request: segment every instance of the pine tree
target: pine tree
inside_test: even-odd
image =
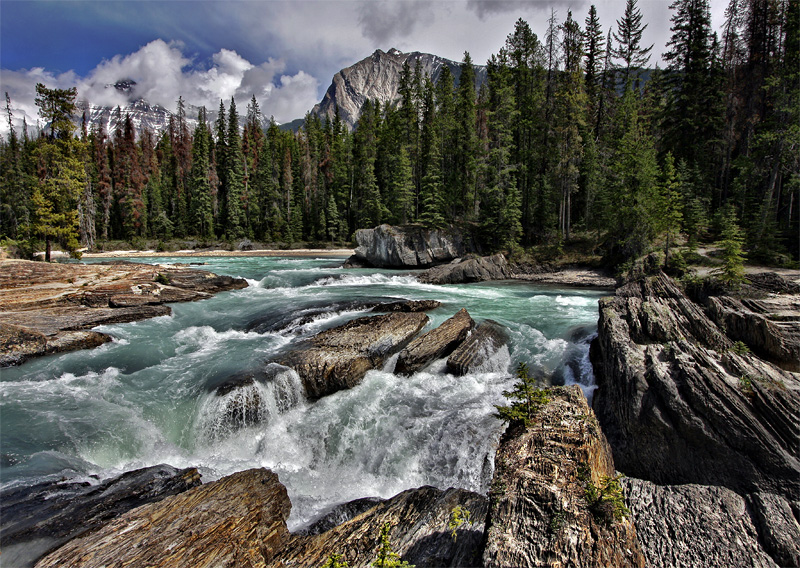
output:
[[[661,230],[664,235],[665,242],[664,247],[665,256],[664,265],[669,267],[671,249],[680,233],[683,217],[683,202],[680,190],[680,185],[675,166],[675,160],[670,152],[665,157],[661,175],[660,191],[661,207]]]
[[[228,238],[235,239],[243,237],[246,231],[243,207],[244,181],[244,168],[245,162],[242,148],[238,114],[236,108],[235,101],[232,96],[228,114],[228,127],[226,140],[227,144],[225,162],[225,179],[227,184],[226,199],[226,208],[227,216],[224,229]]]
[[[475,71],[469,53],[465,51],[457,91],[455,112],[456,116],[455,124],[456,144],[455,164],[456,186],[459,191],[455,212],[457,216],[467,219],[473,219],[477,214],[477,206],[476,183],[478,143],[476,129],[477,114],[476,105]]]
[[[743,251],[743,238],[737,222],[735,210],[732,206],[727,206],[723,212],[723,222],[722,239],[718,244],[722,250],[723,266],[715,272],[720,281],[727,286],[734,289],[738,289],[744,281],[744,261],[746,256]]]
[[[595,6],[591,4],[588,16],[585,21],[585,28],[583,36],[585,59],[585,89],[588,101],[590,122],[596,125],[599,92],[601,87],[603,64],[605,53],[605,41],[597,14]]]
[[[193,139],[193,153],[190,177],[191,205],[191,216],[192,224],[197,236],[207,239],[212,237],[214,228],[213,222],[212,199],[210,178],[211,134],[206,121],[206,112],[204,107],[199,110],[198,123],[195,129]]]
[[[642,25],[642,16],[637,6],[637,0],[627,0],[624,14],[622,18],[616,22],[617,31],[613,33],[613,37],[617,44],[613,51],[613,56],[622,61],[623,77],[623,85],[634,79],[638,80],[640,71],[648,64],[653,44],[646,48],[641,46],[641,37],[648,24]]]

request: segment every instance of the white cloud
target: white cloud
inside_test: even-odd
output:
[[[34,104],[35,84],[41,82],[51,88],[78,87],[78,99],[105,106],[125,105],[129,96],[112,87],[120,80],[136,81],[131,95],[173,110],[180,96],[187,104],[216,109],[221,99],[227,103],[234,96],[242,109],[254,94],[265,116],[273,115],[280,123],[301,117],[318,102],[318,80],[302,70],[293,75],[278,75],[286,69],[283,61],[274,59],[255,65],[234,51],[223,48],[213,55],[208,68],[198,67],[194,59],[184,53],[184,46],[178,42],[168,43],[160,39],[151,42],[129,55],[118,55],[101,63],[84,77],[78,77],[72,72],[57,76],[41,68],[16,71],[1,70],[0,80],[3,90],[9,92],[15,117],[20,125],[23,116],[34,125],[38,111]],[[3,121],[0,131],[7,132],[7,124]]]

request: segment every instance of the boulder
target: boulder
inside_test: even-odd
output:
[[[459,312],[444,322],[438,327],[426,333],[415,339],[404,349],[399,354],[395,368],[395,374],[410,375],[422,369],[435,360],[446,356],[453,352],[466,338],[469,332],[474,326],[474,322],[466,310],[462,308]]]
[[[616,296],[600,300],[598,334],[590,351],[598,388],[593,395],[594,410],[613,449],[617,468],[629,475],[666,485],[690,483],[725,486],[741,494],[763,491],[797,501],[800,496],[800,456],[796,453],[800,439],[800,378],[752,354],[740,352],[699,306],[688,299],[670,278],[661,273],[618,288]]]
[[[498,253],[492,256],[469,258],[456,260],[448,264],[436,266],[429,269],[418,277],[421,282],[432,284],[451,284],[468,283],[507,279],[512,278],[514,274],[504,255]]]
[[[749,509],[765,551],[775,560],[779,566],[792,567],[800,567],[800,508],[797,502],[791,503],[782,497],[777,495],[761,492],[756,492],[748,496]]]
[[[480,564],[480,550],[487,507],[486,497],[461,489],[442,490],[431,487],[423,487],[405,491],[318,535],[295,537],[272,563],[276,567],[297,567],[322,566],[332,554],[343,554],[350,567],[371,567],[380,544],[381,529],[385,522],[391,525],[390,537],[392,549],[404,560],[418,567],[453,567],[476,566]],[[469,519],[456,528],[454,537],[450,527],[451,515],[457,506],[469,512]]]
[[[385,315],[358,318],[343,325],[320,333],[298,346],[281,358],[277,362],[296,370],[302,381],[309,398],[316,399],[356,385],[360,382],[368,370],[380,367],[386,358],[404,348],[426,325],[428,318],[424,313],[393,312]]]
[[[485,366],[498,351],[508,343],[508,335],[504,326],[492,320],[487,319],[477,326],[466,339],[450,356],[447,361],[447,369],[450,374],[461,376]]]
[[[759,568],[776,568],[776,564],[759,543],[759,535],[751,517],[746,499],[726,488],[691,484],[675,486],[661,486],[638,479],[627,478],[622,481],[626,494],[626,503],[631,512],[641,546],[650,568],[666,568],[708,566],[719,568],[738,568],[744,566]],[[782,564],[786,566],[795,566],[798,564]]]
[[[91,534],[72,540],[36,563],[37,568],[54,568],[58,567],[89,568],[108,566],[147,566],[151,568],[185,566],[196,568],[229,567],[263,568],[270,564],[274,556],[291,537],[285,525],[291,506],[285,489],[275,474],[265,469],[253,469],[234,474],[219,480],[132,510],[118,517]]]
[[[450,261],[467,253],[471,248],[460,232],[449,230],[427,229],[419,225],[393,226],[384,224],[372,229],[361,229],[356,231],[355,238],[358,244],[354,255],[353,264],[382,268],[425,268]]]
[[[549,402],[542,406],[530,426],[512,425],[506,431],[497,450],[486,529],[486,541],[483,557],[484,567],[502,567],[567,566],[580,567],[645,566],[645,559],[638,543],[635,527],[629,518],[613,514],[609,500],[595,500],[590,497],[591,489],[608,487],[609,480],[615,480],[615,470],[610,448],[580,388],[575,385],[548,389]]]
[[[188,490],[200,484],[200,475],[195,468],[179,470],[167,465],[160,465],[128,472],[95,485],[84,482],[45,482],[30,486],[17,486],[0,492],[3,508],[2,520],[0,524],[0,545],[2,552],[3,565],[18,568],[30,567],[43,555],[72,539],[94,530],[132,509]]]

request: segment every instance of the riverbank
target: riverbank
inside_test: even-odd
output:
[[[103,252],[83,253],[82,258],[86,259],[99,258],[123,258],[154,257],[158,258],[167,257],[294,257],[311,258],[333,258],[346,257],[353,254],[353,249],[292,249],[280,250],[276,249],[264,250],[237,251],[219,250],[197,250],[188,249],[169,252],[158,252],[154,250],[120,250]]]

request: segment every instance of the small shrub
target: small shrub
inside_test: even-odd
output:
[[[548,526],[548,531],[551,535],[557,533],[563,526],[566,520],[566,516],[563,510],[559,510],[552,515],[549,521]]]
[[[325,564],[323,564],[322,568],[348,568],[348,563],[344,558],[342,554],[332,554],[328,559]]]
[[[171,281],[168,274],[164,273],[158,273],[154,280],[156,282],[163,285],[170,285]]]
[[[529,425],[541,406],[549,402],[546,389],[540,389],[535,386],[535,380],[529,376],[526,363],[520,363],[518,367],[517,376],[519,380],[512,391],[504,391],[503,395],[513,401],[510,406],[496,405],[497,412],[495,416],[506,422],[513,424],[522,422],[525,426]]]
[[[376,558],[371,565],[376,568],[414,568],[414,565],[410,565],[407,561],[402,561],[399,555],[392,550],[389,534],[391,527],[390,522],[385,522],[381,529],[381,541]]]
[[[730,351],[738,355],[742,356],[750,354],[750,349],[746,344],[741,341],[736,341],[730,349]]]
[[[469,510],[458,504],[451,512],[449,517],[448,528],[454,541],[457,540],[457,531],[463,524],[471,522],[471,514]]]
[[[749,375],[744,375],[739,378],[739,387],[746,395],[751,396],[754,394],[752,379]]]
[[[620,475],[616,476],[603,476],[599,486],[595,486],[589,479],[585,483],[585,498],[589,506],[590,511],[596,520],[608,523],[622,520],[630,515],[630,511],[625,504],[622,487],[619,481],[623,476]]]

